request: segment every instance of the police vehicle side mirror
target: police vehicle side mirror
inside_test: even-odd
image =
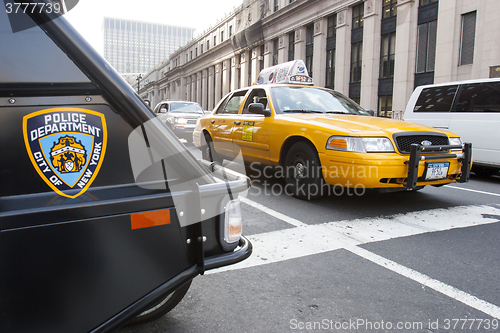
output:
[[[248,108],[248,111],[251,113],[256,114],[260,114],[265,116],[266,117],[272,116],[270,110],[264,110],[264,105],[261,103],[251,103]]]
[[[165,108],[160,108],[160,113],[167,113],[167,109]]]

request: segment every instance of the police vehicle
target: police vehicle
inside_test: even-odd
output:
[[[318,197],[332,190],[330,185],[346,188],[358,189],[360,193],[366,189],[401,190],[418,190],[427,185],[439,186],[450,183],[468,181],[471,162],[471,144],[463,144],[459,136],[450,132],[408,122],[374,117],[354,102],[338,92],[328,89],[314,86],[302,60],[296,60],[262,70],[255,85],[231,92],[221,100],[210,115],[199,118],[193,134],[194,144],[202,150],[204,158],[211,160],[233,159],[240,150],[245,161],[250,164],[278,167],[279,171],[274,173],[286,179],[285,193],[304,199]]]
[[[195,159],[169,129],[164,126],[124,80],[65,20],[60,2],[40,0],[33,4],[6,0],[6,10],[0,10],[0,62],[0,141],[2,145],[0,164],[0,332],[110,332],[128,323],[155,319],[172,309],[183,297],[193,279],[207,270],[242,261],[251,254],[252,246],[242,234],[241,213],[238,199],[250,186],[246,176]]]

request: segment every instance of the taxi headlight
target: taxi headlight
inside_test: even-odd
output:
[[[240,199],[229,200],[225,205],[224,210],[224,235],[223,235],[225,243],[232,244],[237,242],[240,240],[242,232],[242,219],[240,203]]]
[[[460,137],[450,137],[449,140],[449,144],[452,145],[462,145],[462,142]]]
[[[185,118],[174,118],[174,122],[177,124],[187,124],[187,119]]]
[[[394,148],[391,141],[387,138],[379,137],[351,137],[337,136],[333,136],[328,139],[326,147],[327,149],[344,151],[365,153],[366,152],[394,152]]]

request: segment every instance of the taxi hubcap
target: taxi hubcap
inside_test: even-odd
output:
[[[305,177],[306,170],[304,165],[300,162],[296,164],[295,169],[295,178],[300,179],[304,179]]]

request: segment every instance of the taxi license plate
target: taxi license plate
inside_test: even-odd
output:
[[[447,176],[449,167],[449,163],[428,163],[427,166],[425,176],[425,180],[434,180],[445,179]]]

